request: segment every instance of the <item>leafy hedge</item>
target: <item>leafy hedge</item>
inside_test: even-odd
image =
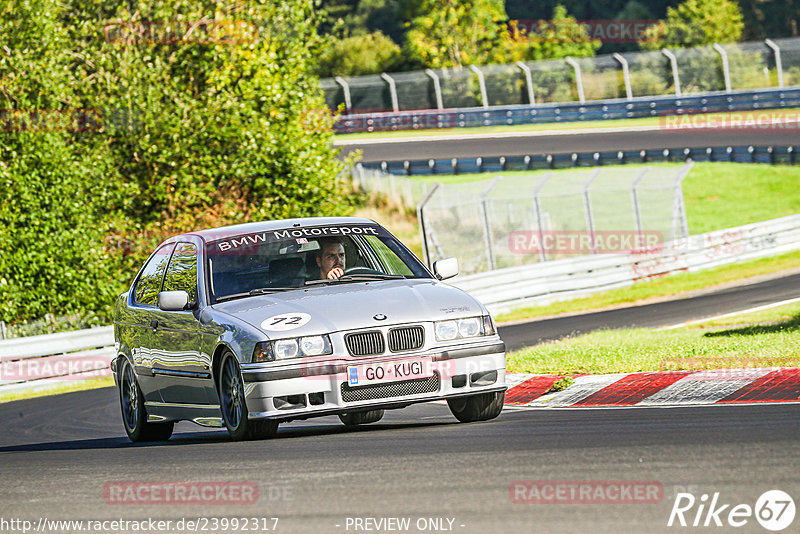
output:
[[[339,177],[343,168],[330,142],[332,121],[311,71],[320,48],[312,0],[230,2],[142,0],[124,4],[110,0],[13,0],[0,7],[0,304],[0,320],[15,323],[51,314],[94,313],[107,316],[114,294],[123,290],[154,244],[169,235],[195,228],[262,219],[347,213],[352,202]]]

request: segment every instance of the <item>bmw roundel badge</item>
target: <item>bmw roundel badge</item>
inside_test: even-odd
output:
[[[382,321],[388,318],[387,317],[385,314],[377,314],[373,316],[373,320],[374,319],[378,321]]]

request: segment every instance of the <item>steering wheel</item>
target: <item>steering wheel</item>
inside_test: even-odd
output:
[[[354,274],[384,274],[372,268],[361,266],[353,267],[347,268],[344,272],[345,275]]]

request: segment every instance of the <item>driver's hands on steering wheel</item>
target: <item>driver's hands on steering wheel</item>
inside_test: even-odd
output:
[[[343,275],[344,274],[344,270],[340,267],[334,267],[328,272],[327,277],[329,279],[334,280],[332,279],[337,279]]]

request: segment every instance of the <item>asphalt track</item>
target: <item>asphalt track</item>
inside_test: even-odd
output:
[[[347,142],[342,151],[343,155],[356,148],[363,151],[362,161],[366,162],[398,160],[412,160],[463,157],[486,157],[556,153],[595,152],[692,147],[745,146],[752,144],[759,145],[788,145],[796,135],[796,131],[789,133],[777,129],[757,132],[727,129],[699,131],[662,131],[656,127],[645,132],[635,131],[596,132],[575,134],[560,132],[550,135],[542,132],[516,133],[512,136],[494,136],[490,134],[453,139],[446,136],[440,136],[412,142],[387,139],[377,144],[360,143],[356,140],[350,142],[346,136],[339,136],[337,142]]]
[[[0,520],[21,519],[143,520],[150,518],[177,521],[183,518],[279,517],[277,532],[356,532],[347,518],[411,517],[410,532],[433,531],[416,529],[416,521],[431,518],[453,519],[453,532],[670,532],[667,522],[678,492],[691,492],[697,499],[718,492],[720,503],[753,505],[766,490],[780,489],[800,499],[800,481],[796,475],[800,413],[797,404],[625,409],[506,409],[494,422],[458,424],[443,403],[419,405],[388,413],[382,422],[350,431],[332,417],[284,425],[272,441],[231,443],[224,432],[181,423],[172,439],[164,444],[131,445],[124,436],[115,388],[103,389],[0,404]],[[634,310],[629,319],[616,319],[623,309],[575,318],[580,328],[625,323],[671,324],[721,310],[725,311],[797,296],[800,274],[680,301],[662,303]],[[255,505],[209,504],[204,505],[110,504],[103,495],[107,483],[128,482],[238,481],[256,483],[260,495]],[[542,504],[512,503],[509,487],[519,480],[558,481],[651,481],[664,489],[657,502],[625,504],[610,502]],[[502,330],[509,340],[518,329],[527,329],[532,340],[542,337],[544,322]],[[752,517],[742,532],[764,532]],[[693,522],[696,505],[685,517]]]
[[[598,312],[534,321],[499,327],[499,334],[506,344],[508,350],[515,350],[537,343],[605,328],[612,329],[632,327],[661,327],[736,311],[744,310],[771,303],[800,297],[800,273],[792,275],[700,294],[696,296],[643,305]]]
[[[4,519],[46,519],[124,520],[239,517],[279,517],[277,532],[339,533],[356,531],[347,527],[347,518],[411,517],[413,533],[420,518],[452,518],[452,530],[459,533],[582,532],[670,532],[667,522],[678,492],[688,491],[697,496],[719,492],[720,503],[755,505],[758,496],[770,489],[781,489],[798,499],[800,490],[796,469],[800,454],[797,444],[800,416],[797,405],[589,410],[507,409],[495,421],[465,425],[456,423],[443,404],[420,405],[388,413],[383,421],[351,432],[332,417],[285,426],[274,440],[233,443],[220,431],[203,431],[187,423],[167,444],[131,445],[123,435],[114,388],[1,404],[0,472],[3,482],[0,516]],[[209,505],[109,504],[104,497],[105,484],[124,481],[181,482],[189,480],[255,482],[259,489],[256,505]],[[655,503],[512,504],[508,488],[516,481],[650,481],[664,489]],[[743,532],[763,532],[752,517]],[[691,523],[697,506],[686,516]]]

